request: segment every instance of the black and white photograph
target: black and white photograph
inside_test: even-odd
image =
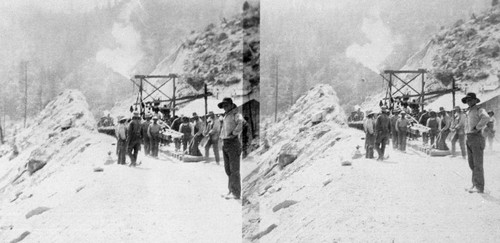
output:
[[[5,0],[0,3],[1,87],[0,112],[0,242],[241,242],[242,217],[240,163],[258,144],[259,126],[260,38],[259,34],[260,8],[258,1],[230,0],[199,1],[193,0]]]
[[[496,242],[500,237],[500,152],[496,130],[500,99],[499,95],[500,7],[498,1],[450,0],[416,1],[378,0],[374,1],[354,0],[317,1],[295,0],[261,0],[261,39],[262,43],[261,102],[260,145],[243,164],[243,242]]]
[[[496,132],[500,109],[500,4],[498,0],[53,0],[1,0],[0,11],[0,242],[246,242],[499,242],[500,234],[500,149]]]

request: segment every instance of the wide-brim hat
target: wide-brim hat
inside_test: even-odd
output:
[[[134,111],[132,115],[132,117],[140,117],[140,113],[138,111]]]
[[[128,119],[124,116],[118,116],[117,119],[119,122],[124,121],[125,121]]]
[[[454,110],[460,110],[462,109],[458,106],[456,106],[455,105]]]
[[[467,100],[471,99],[475,99],[477,102],[478,103],[481,101],[477,98],[475,93],[467,93],[465,97],[462,98],[462,103],[465,103],[463,104],[467,103]]]
[[[158,116],[156,116],[156,115],[151,118],[154,120],[158,120],[159,119]]]
[[[221,110],[222,109],[224,104],[233,104],[233,102],[231,98],[226,97],[226,98],[223,99],[222,102],[219,103],[218,106]]]
[[[215,116],[214,112],[212,111],[211,110],[208,114],[208,116]]]
[[[386,106],[382,106],[381,108],[381,112],[388,112],[388,108]]]

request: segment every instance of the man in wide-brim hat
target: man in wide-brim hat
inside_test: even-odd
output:
[[[477,105],[480,101],[477,97],[475,93],[468,93],[462,100],[462,102],[468,105],[467,119],[465,132],[467,137],[466,142],[467,154],[469,166],[472,171],[472,187],[469,192],[473,192],[484,193],[484,185],[483,156],[485,144],[485,139],[481,132],[483,128],[485,128],[489,120],[489,117],[484,108]]]
[[[239,136],[242,132],[243,124],[243,117],[238,111],[237,107],[233,102],[231,98],[225,98],[218,105],[219,108],[224,109],[225,112],[220,136],[223,141],[223,148],[222,146],[225,171],[228,177],[229,194],[232,194],[233,198],[239,199],[241,195],[240,168],[240,157],[242,150],[241,141],[240,143]]]
[[[378,160],[382,160],[384,159],[385,149],[387,143],[389,139],[391,127],[391,123],[389,118],[388,115],[388,111],[387,107],[383,106],[382,108],[381,106],[381,113],[377,118],[375,124],[374,130],[375,134],[375,150],[377,151],[378,155],[377,161]]]

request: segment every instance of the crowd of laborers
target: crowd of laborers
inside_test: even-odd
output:
[[[239,199],[241,194],[240,173],[240,156],[243,151],[243,158],[247,156],[251,137],[251,133],[247,117],[243,118],[231,98],[225,98],[217,106],[225,111],[222,115],[218,116],[212,111],[205,117],[200,117],[195,112],[191,118],[183,115],[170,117],[164,115],[156,109],[150,109],[150,107],[145,107],[146,112],[141,115],[137,109],[131,108],[133,118],[119,117],[115,132],[117,139],[117,146],[118,164],[126,165],[126,154],[130,159],[130,166],[137,166],[137,158],[142,144],[146,156],[158,157],[159,145],[162,138],[162,130],[169,129],[182,133],[182,137],[173,139],[176,151],[181,151],[181,144],[183,153],[195,156],[203,156],[198,148],[201,142],[205,150],[205,156],[208,160],[210,147],[213,148],[216,163],[219,164],[220,159],[219,150],[219,143],[222,142],[222,149],[225,171],[229,179],[228,185],[229,193],[233,198]]]
[[[446,111],[442,106],[437,113],[431,110],[427,111],[417,112],[406,107],[396,108],[391,110],[386,106],[381,106],[381,110],[380,114],[369,111],[363,125],[365,133],[365,142],[366,158],[374,158],[374,149],[378,155],[377,160],[384,160],[385,147],[389,144],[390,138],[394,149],[405,151],[410,128],[413,123],[417,123],[428,128],[421,134],[423,145],[442,151],[449,151],[446,141],[448,137],[452,134],[451,141],[451,156],[456,157],[456,142],[458,141],[460,146],[462,158],[467,159],[470,167],[473,173],[472,177],[473,185],[469,192],[483,192],[484,188],[483,163],[483,152],[486,146],[486,139],[488,140],[489,148],[492,149],[493,140],[495,136],[495,128],[496,122],[493,111],[486,112],[484,108],[477,104],[480,102],[475,93],[468,93],[461,101],[469,107],[463,111],[459,106],[455,106],[452,111]],[[407,114],[409,113],[418,114],[418,121]]]

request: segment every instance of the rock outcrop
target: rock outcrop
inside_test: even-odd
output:
[[[346,119],[344,112],[338,102],[337,95],[331,86],[321,84],[312,88],[293,105],[290,110],[283,114],[278,122],[262,121],[261,126],[264,135],[261,140],[263,144],[258,150],[252,153],[258,164],[256,168],[243,179],[244,190],[244,207],[243,211],[246,216],[244,224],[244,238],[248,240],[255,240],[260,238],[276,227],[280,227],[278,222],[271,220],[265,221],[262,217],[266,212],[259,211],[259,205],[263,198],[269,197],[282,189],[280,185],[297,172],[312,165],[319,159],[331,154],[332,149],[337,142],[350,137],[345,123]],[[269,202],[275,205],[265,205],[273,210],[267,213],[273,215],[287,209],[300,201],[288,198],[279,202]],[[335,164],[340,165],[341,159],[336,156],[334,160],[338,160]]]

